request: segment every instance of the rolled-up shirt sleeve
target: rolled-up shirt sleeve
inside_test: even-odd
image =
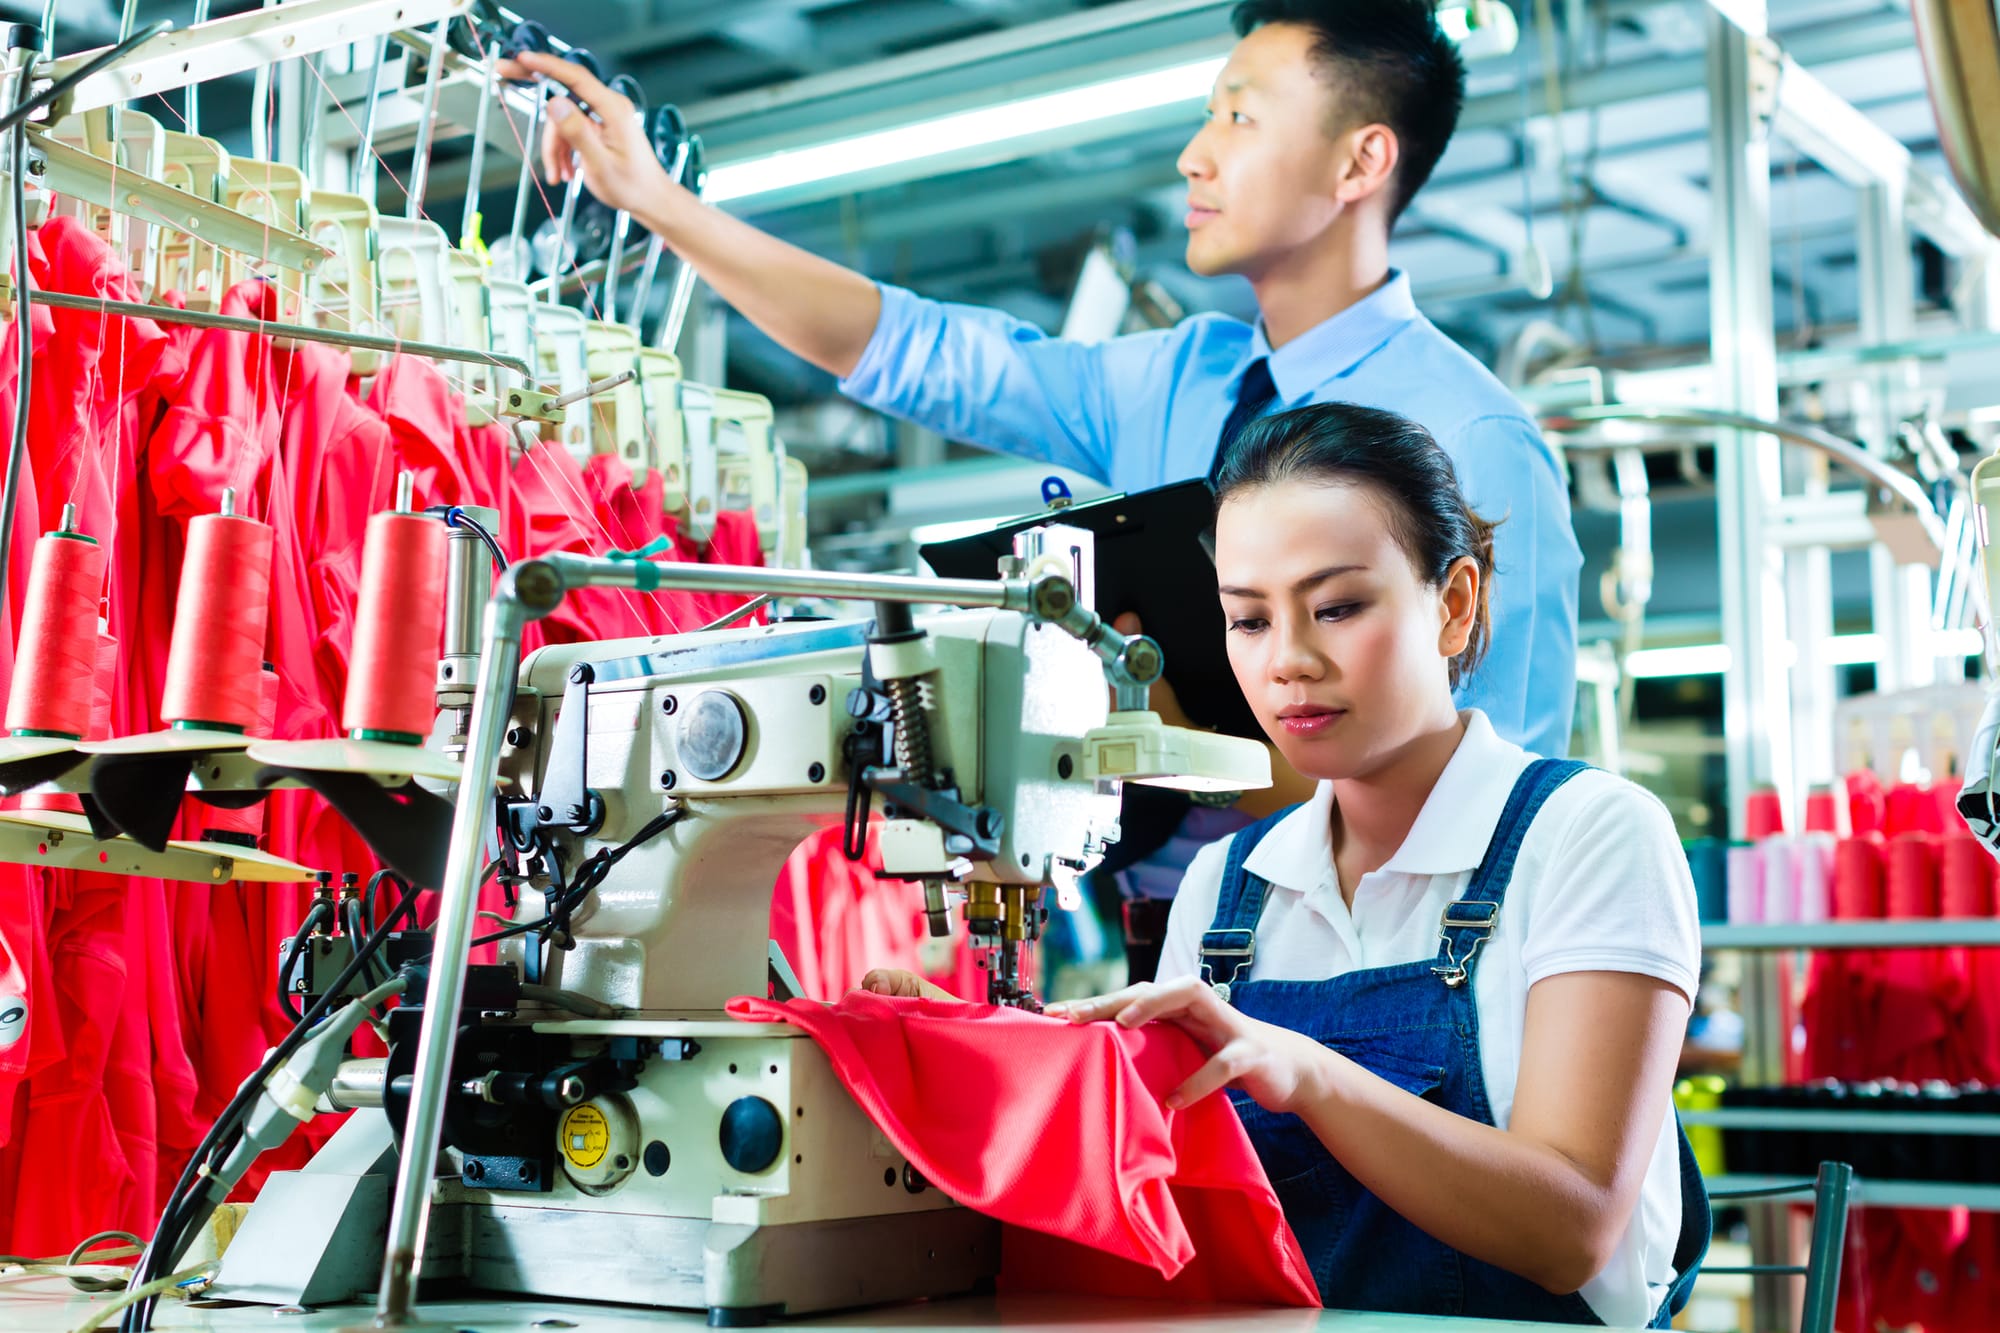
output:
[[[1482,709],[1502,736],[1537,754],[1560,757],[1567,753],[1574,712],[1581,554],[1570,520],[1569,494],[1549,447],[1527,420],[1516,416],[1487,416],[1468,423],[1449,444],[1462,489],[1475,512],[1498,525],[1494,536],[1495,570],[1490,607],[1491,639],[1486,658],[1458,690],[1458,706]]]
[[[924,427],[950,439],[1061,466],[1104,481],[1110,477],[1121,384],[1145,385],[1148,366],[1172,335],[1170,331],[1132,336],[1101,344],[1080,344],[1051,337],[1031,324],[995,310],[922,298],[904,289],[883,284],[881,317],[856,369],[838,384],[842,393],[865,406]]]

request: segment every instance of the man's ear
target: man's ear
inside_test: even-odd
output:
[[[1343,203],[1351,204],[1385,193],[1392,188],[1400,156],[1400,145],[1394,131],[1386,124],[1374,123],[1354,129],[1343,136],[1346,148],[1335,195]]]

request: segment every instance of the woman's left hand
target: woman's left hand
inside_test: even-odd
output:
[[[1180,1109],[1229,1085],[1240,1088],[1272,1112],[1295,1112],[1315,1094],[1331,1064],[1328,1050],[1299,1032],[1246,1017],[1219,998],[1212,987],[1192,976],[1165,983],[1141,983],[1099,998],[1050,1004],[1043,1012],[1075,1022],[1114,1021],[1127,1028],[1158,1020],[1171,1022],[1185,1030],[1211,1058],[1165,1100],[1168,1108]]]

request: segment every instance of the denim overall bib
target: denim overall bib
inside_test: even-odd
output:
[[[1304,1033],[1412,1094],[1480,1123],[1494,1124],[1481,1069],[1478,1020],[1471,981],[1480,946],[1496,925],[1522,840],[1545,799],[1585,765],[1545,759],[1532,762],[1514,788],[1485,855],[1463,896],[1445,909],[1437,958],[1346,973],[1324,981],[1238,980],[1250,970],[1268,882],[1244,870],[1251,849],[1290,811],[1283,811],[1237,833],[1228,855],[1215,918],[1201,942],[1200,975],[1228,1003],[1253,1018]],[[1297,1115],[1272,1113],[1235,1089],[1228,1090],[1310,1266],[1327,1308],[1547,1322],[1602,1324],[1579,1293],[1554,1295],[1533,1282],[1454,1250],[1411,1224],[1353,1178]],[[1673,1261],[1677,1277],[1650,1327],[1661,1328],[1684,1306],[1711,1234],[1708,1199],[1684,1133],[1678,1134],[1683,1221]]]

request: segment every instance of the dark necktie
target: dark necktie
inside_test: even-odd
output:
[[[1277,393],[1268,365],[1268,357],[1260,357],[1252,362],[1245,372],[1238,388],[1235,404],[1222,430],[1208,476],[1208,482],[1213,490],[1218,480],[1228,453],[1245,427],[1272,402]]]

